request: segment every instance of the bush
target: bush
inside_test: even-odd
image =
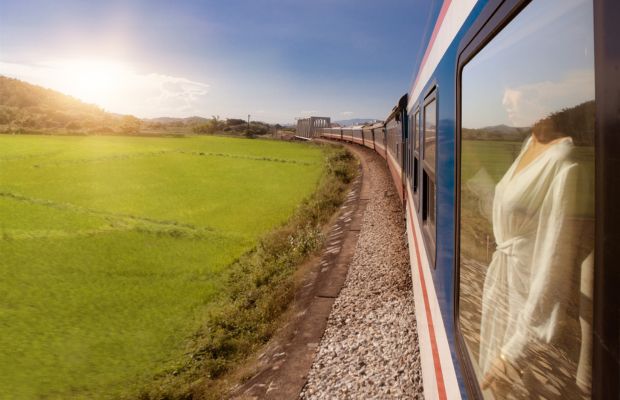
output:
[[[141,120],[134,116],[130,115],[126,115],[122,117],[121,132],[128,134],[134,134],[139,133],[141,124]]]
[[[80,129],[82,128],[81,124],[76,121],[71,121],[65,125],[65,128],[69,130],[75,130]]]

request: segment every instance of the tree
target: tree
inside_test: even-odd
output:
[[[226,126],[224,122],[220,120],[219,116],[211,116],[213,117],[203,124],[197,125],[192,128],[194,133],[201,134],[212,134],[223,131]]]
[[[240,119],[239,119],[230,118],[226,120],[226,124],[229,126],[247,125],[247,121]]]
[[[121,130],[122,132],[128,134],[134,134],[139,133],[141,124],[141,120],[136,117],[132,115],[126,115],[122,117]]]
[[[71,121],[65,125],[65,128],[69,130],[74,130],[81,129],[82,127],[80,123],[76,121]]]

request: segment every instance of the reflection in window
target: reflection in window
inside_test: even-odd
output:
[[[418,131],[420,123],[420,115],[419,111],[415,111],[414,124],[413,137],[414,149],[417,150],[418,148]]]
[[[424,194],[425,198],[424,207],[424,222],[429,230],[430,238],[434,243],[435,221],[435,212],[436,208],[435,199],[435,185],[432,179],[425,172],[424,177]]]
[[[413,175],[413,189],[414,193],[417,192],[418,187],[419,165],[419,156],[418,152],[419,146],[419,141],[420,111],[415,112],[414,122],[413,139],[412,137],[414,148]],[[417,196],[414,200],[417,201]]]
[[[413,144],[415,140],[415,120],[413,115],[409,115],[409,129],[408,148],[408,152],[407,150],[408,156],[409,177],[411,180],[413,173]]]
[[[421,140],[423,144],[422,155],[423,159],[422,178],[423,189],[422,216],[424,231],[426,238],[425,242],[428,248],[432,263],[434,266],[435,258],[436,228],[436,193],[435,163],[436,141],[436,121],[437,117],[436,110],[436,89],[429,95],[430,99],[423,109],[424,117],[424,127]]]
[[[418,111],[416,111],[415,116],[415,129],[416,133],[415,135],[416,139],[414,142],[415,150],[418,150],[419,146],[420,148],[420,143],[418,137],[419,136],[417,132],[420,127],[420,112]]]
[[[404,150],[404,160],[405,172],[407,177],[411,177],[411,170],[410,166],[411,164],[410,160],[411,158],[410,147],[411,149],[412,123],[413,117],[410,115],[408,115],[407,122],[407,127],[405,135],[406,135],[405,139]]]
[[[424,107],[424,121],[425,125],[424,130],[424,145],[423,154],[425,163],[434,173],[435,169],[436,138],[436,100],[433,100]]]
[[[464,67],[462,75],[462,117],[461,142],[459,323],[469,357],[485,398],[586,398],[590,396],[593,250],[594,136],[594,87],[592,5],[589,1],[535,0]]]

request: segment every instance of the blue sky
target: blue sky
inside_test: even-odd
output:
[[[289,123],[296,117],[310,114],[330,116],[335,119],[360,118],[383,118],[410,85],[416,61],[422,57],[424,39],[429,35],[442,2],[427,0],[394,0],[380,1],[329,0],[127,1],[68,1],[0,0],[0,74],[12,76],[65,92],[114,112],[135,114],[141,117],[195,115],[245,118],[250,113],[253,119]]]
[[[473,128],[503,124],[511,126],[525,127],[552,113],[594,99],[594,51],[592,2],[585,0],[546,0],[533,3],[527,7],[469,63],[465,67],[463,73],[463,126]]]

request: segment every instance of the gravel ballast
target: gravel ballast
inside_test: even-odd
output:
[[[365,172],[364,181],[367,204],[353,258],[351,262],[345,284],[335,301],[306,384],[300,395],[301,399],[361,398],[366,399],[402,399],[423,398],[422,383],[408,250],[406,246],[406,234],[402,208],[384,160],[376,154],[359,149],[355,153],[361,153],[368,167]]]

